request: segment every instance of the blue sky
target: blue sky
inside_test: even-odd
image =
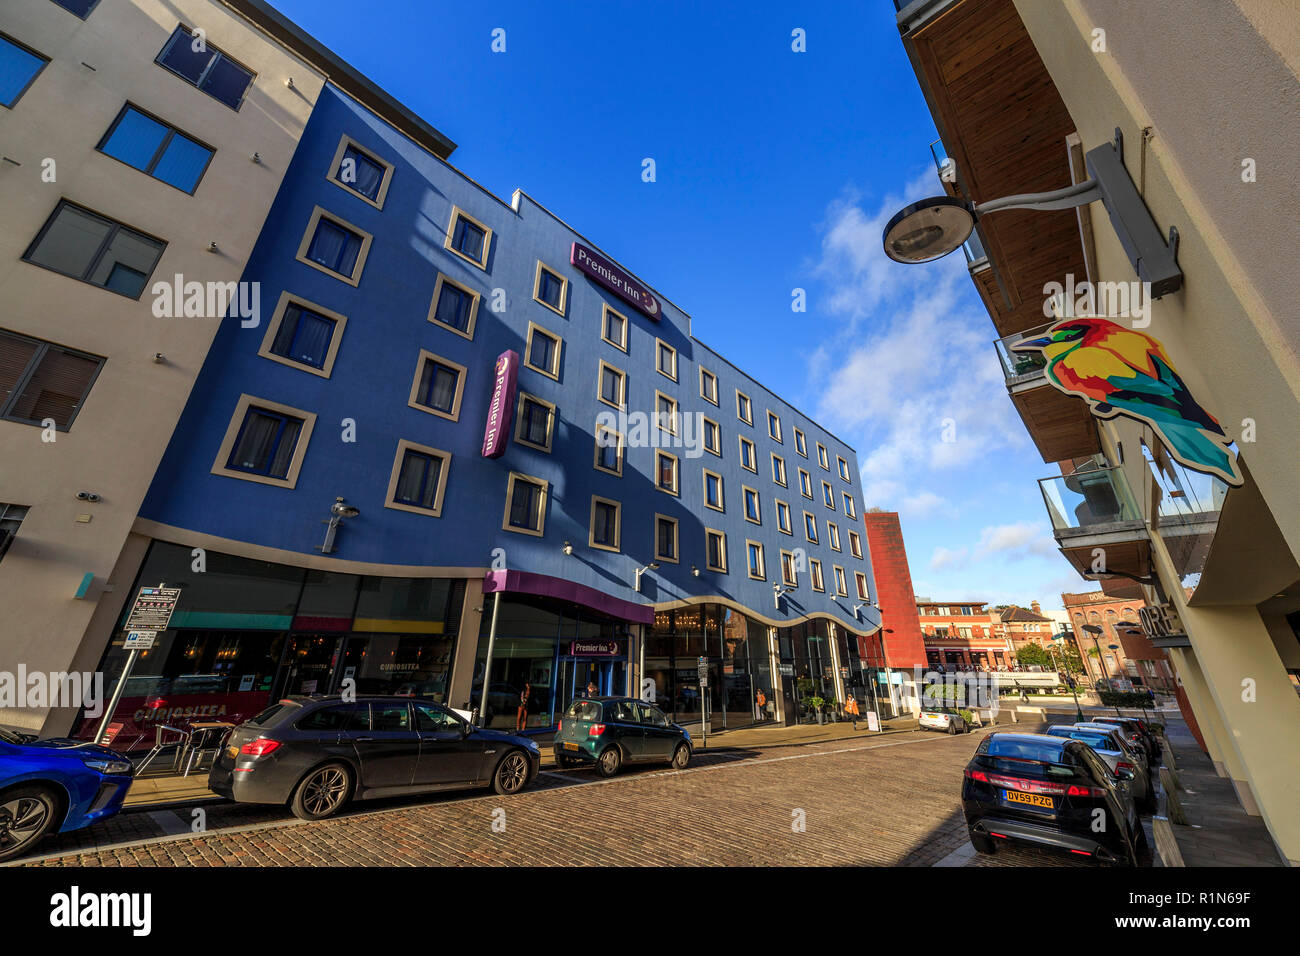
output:
[[[1035,479],[1049,475],[1007,398],[991,343],[995,333],[957,254],[930,266],[905,267],[886,260],[880,248],[881,225],[904,201],[939,191],[928,147],[937,135],[897,33],[890,2],[817,4],[795,11],[774,3],[444,3],[437,0],[386,0],[359,8],[353,0],[272,0],[280,10],[457,143],[453,164],[504,199],[521,187],[692,315],[694,334],[857,448],[867,505],[900,511],[916,591],[931,597],[1059,606],[1060,590],[1089,590],[1056,552]],[[796,287],[807,290],[807,312],[790,309]],[[505,53],[492,53],[492,30],[505,29]],[[805,30],[807,52],[791,51],[794,29]],[[642,182],[643,159],[655,160],[656,182]],[[954,442],[941,441],[944,419],[952,419]]]

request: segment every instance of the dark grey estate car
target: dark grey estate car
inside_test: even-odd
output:
[[[491,785],[499,794],[508,795],[521,791],[539,772],[540,753],[535,742],[526,737],[474,727],[443,705],[413,697],[362,697],[350,703],[335,695],[286,698],[234,729],[209,774],[209,788],[240,803],[287,804],[300,819],[320,819],[338,812],[348,801]]]

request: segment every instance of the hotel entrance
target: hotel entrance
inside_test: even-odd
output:
[[[557,719],[573,700],[584,696],[589,683],[595,684],[598,696],[617,696],[626,694],[626,662],[622,660],[564,657],[560,659],[559,680],[556,690],[558,702]]]

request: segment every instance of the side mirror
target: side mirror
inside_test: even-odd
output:
[[[1119,780],[1128,781],[1132,781],[1134,778],[1134,772],[1127,768],[1121,768],[1116,771],[1116,776]]]
[[[472,724],[463,721],[460,725],[460,732],[462,737],[467,737],[474,732],[475,728]]]

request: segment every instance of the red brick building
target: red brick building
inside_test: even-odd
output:
[[[1151,645],[1139,627],[1124,627],[1125,624],[1138,625],[1142,599],[1117,599],[1100,591],[1081,593],[1063,593],[1061,599],[1071,619],[1075,637],[1091,676],[1113,680],[1117,678],[1127,679],[1137,685],[1170,692],[1176,691],[1173,674],[1164,651]],[[1102,633],[1095,635],[1083,629],[1087,625],[1101,627]]]
[[[874,666],[909,670],[927,665],[921,625],[914,600],[911,578],[898,513],[869,510],[863,516],[882,619],[881,638],[883,642],[883,655],[880,643],[869,638],[863,643],[876,645],[861,650],[864,662],[871,661]]]
[[[998,613],[987,610],[987,601],[938,601],[917,596],[916,603],[924,635],[924,644],[929,666],[943,664],[947,670],[953,667],[998,670],[1008,667],[1012,662],[1009,643],[999,634],[1001,622]]]

